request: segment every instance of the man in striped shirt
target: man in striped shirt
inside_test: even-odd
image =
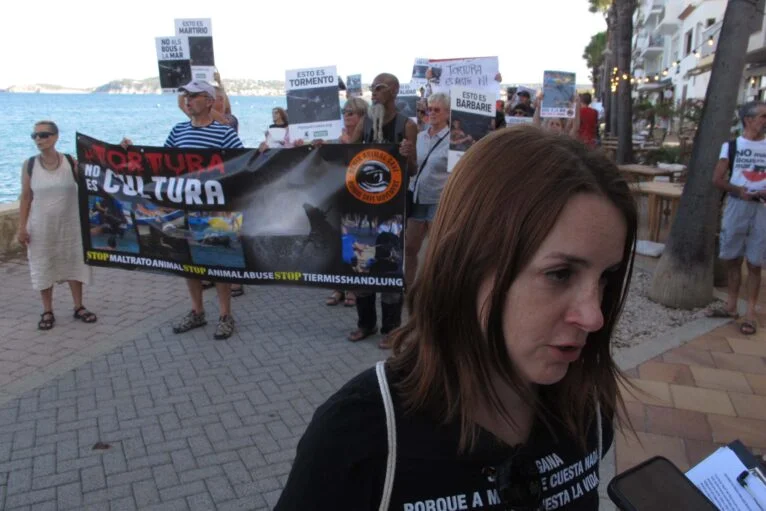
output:
[[[216,93],[214,88],[208,81],[193,81],[178,90],[184,94],[184,101],[190,121],[180,123],[173,127],[165,143],[165,147],[198,149],[203,148],[244,148],[236,132],[230,127],[213,120],[211,113]],[[174,333],[182,333],[206,325],[206,321],[203,303],[203,286],[200,280],[186,279],[192,303],[192,310],[173,327]],[[234,322],[231,316],[231,284],[217,282],[216,287],[220,311],[220,315],[214,338],[219,340],[229,338],[234,330]],[[132,145],[130,139],[123,139],[122,146]]]

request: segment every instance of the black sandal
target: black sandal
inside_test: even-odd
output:
[[[55,321],[55,317],[52,311],[47,311],[41,314],[41,319],[38,323],[38,330],[50,330],[54,325]]]
[[[97,318],[95,314],[87,310],[84,306],[81,306],[75,310],[73,316],[76,319],[78,319],[86,323],[92,323],[96,322]]]
[[[244,295],[245,293],[244,286],[240,285],[237,287],[232,286],[231,291],[231,297],[238,297]]]

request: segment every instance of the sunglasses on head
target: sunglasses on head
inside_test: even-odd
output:
[[[49,132],[36,132],[31,134],[31,137],[33,140],[38,138],[42,139],[46,139],[50,137],[55,135],[55,133]]]

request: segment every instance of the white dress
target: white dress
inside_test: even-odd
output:
[[[30,184],[33,195],[27,227],[29,234],[28,257],[33,290],[44,290],[62,281],[75,280],[90,285],[92,274],[91,268],[84,264],[84,258],[81,234],[77,184],[74,179],[70,164],[62,153],[60,166],[54,170],[47,170],[41,165],[39,156],[35,158]],[[27,172],[25,162],[23,172]]]

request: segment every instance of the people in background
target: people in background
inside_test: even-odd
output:
[[[758,328],[756,305],[757,306],[761,282],[761,270],[766,252],[766,183],[763,178],[766,167],[766,140],[763,135],[766,130],[766,102],[749,102],[741,107],[739,114],[743,129],[742,136],[723,144],[714,173],[713,184],[726,194],[719,239],[719,257],[727,265],[727,299],[725,305],[712,307],[705,313],[710,317],[739,318],[737,307],[742,278],[741,273],[743,258],[747,266],[746,293],[747,309],[739,328],[743,335],[754,335]]]
[[[592,97],[590,93],[584,93],[580,95],[580,103],[579,107],[580,123],[578,133],[578,138],[584,143],[591,148],[595,147],[598,137],[598,112],[590,106],[592,102]]]
[[[43,312],[37,326],[41,330],[52,329],[56,321],[53,310],[53,285],[58,282],[68,282],[73,301],[74,318],[89,324],[97,320],[97,316],[83,305],[83,284],[91,284],[92,269],[83,262],[83,250],[78,199],[77,163],[71,156],[62,154],[55,149],[59,134],[58,126],[52,121],[46,120],[35,123],[31,137],[40,153],[23,163],[21,174],[21,186],[20,215],[17,240],[26,247],[33,289],[40,292],[43,308]]]

